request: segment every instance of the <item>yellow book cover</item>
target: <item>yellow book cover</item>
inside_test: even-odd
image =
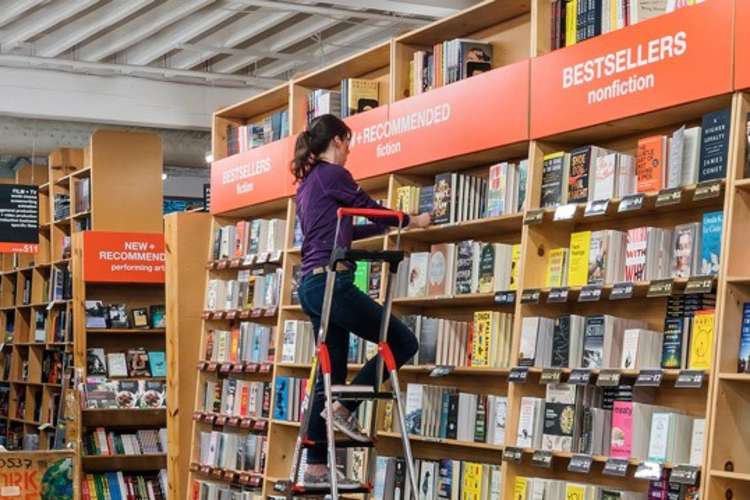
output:
[[[348,79],[348,98],[349,116],[378,107],[379,103],[379,84],[377,81],[364,79]]]
[[[610,31],[614,31],[618,29],[618,21],[617,23],[618,15],[618,0],[610,0]]]
[[[476,367],[489,366],[490,358],[491,332],[491,311],[476,311],[474,314],[474,328],[472,342],[472,354],[471,365]]]
[[[714,310],[704,310],[694,313],[692,333],[690,340],[690,353],[688,365],[689,369],[710,369],[712,362],[712,349],[714,333]]]
[[[462,500],[481,500],[482,470],[482,464],[470,462],[465,462],[464,464],[463,491]]]
[[[402,186],[397,189],[397,210],[408,213],[410,213],[411,207],[411,193],[410,186]]]
[[[570,46],[575,44],[577,39],[577,0],[569,0],[566,5],[566,46]]]
[[[558,248],[550,250],[548,258],[548,263],[546,279],[546,287],[559,287],[566,286],[565,279],[566,262],[567,258],[568,250],[567,248]]]
[[[589,253],[591,238],[591,231],[576,232],[571,234],[570,241],[568,275],[568,286],[574,287],[577,286],[585,286],[588,282]]]
[[[229,357],[229,361],[233,363],[238,361],[239,355],[240,332],[239,328],[233,328],[231,332],[231,341]]]
[[[513,495],[513,500],[527,500],[527,492],[528,478],[524,477],[516,477],[515,479]]]
[[[509,289],[512,290],[516,290],[518,285],[519,273],[518,267],[520,256],[520,243],[512,246],[512,256],[511,271]]]
[[[415,95],[414,74],[414,60],[409,61],[409,96],[413,96]]]
[[[572,483],[567,483],[566,486],[565,496],[566,500],[586,500],[586,489],[585,485],[578,484]]]

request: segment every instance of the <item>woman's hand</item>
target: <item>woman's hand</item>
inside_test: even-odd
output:
[[[431,223],[431,213],[423,213],[418,215],[410,217],[410,222],[408,226],[410,228],[423,228],[428,227]]]

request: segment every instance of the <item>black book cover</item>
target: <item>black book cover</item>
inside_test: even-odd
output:
[[[541,199],[541,208],[555,207],[562,202],[562,188],[564,160],[564,154],[553,158],[545,159],[543,166],[542,188]]]
[[[582,368],[600,368],[603,361],[603,348],[605,319],[603,315],[587,316],[585,322]]]
[[[456,260],[455,291],[456,294],[468,294],[472,292],[472,277],[473,255],[473,242],[468,240],[459,242],[456,247]]]
[[[681,366],[682,352],[683,349],[682,342],[684,323],[684,319],[679,317],[674,318],[667,318],[665,322],[663,338],[662,354],[661,367],[667,369],[679,369]]]
[[[458,409],[458,394],[453,393],[449,395],[448,414],[447,426],[446,439],[457,439]]]
[[[474,441],[482,443],[486,442],[486,436],[487,424],[486,420],[487,412],[486,410],[487,400],[485,395],[478,395],[477,399],[476,414]]]
[[[699,182],[708,180],[725,178],[728,153],[731,113],[729,108],[707,114],[702,117],[702,132],[699,171]]]
[[[553,339],[551,367],[567,367],[569,360],[570,325],[570,315],[566,315],[556,318],[554,326]]]
[[[419,204],[419,213],[432,213],[434,204],[434,185],[428,185],[430,186],[425,186],[420,189]]]
[[[438,337],[439,318],[422,317],[421,330],[419,333],[419,343],[418,360],[420,365],[435,365]]]
[[[592,149],[590,145],[572,151],[570,155],[570,161],[568,183],[568,203],[574,203],[586,202],[588,200],[589,188],[591,153]]]
[[[449,173],[440,174],[435,177],[435,183],[433,200],[433,224],[442,224],[451,222],[451,212],[455,209],[452,202],[452,192],[455,187],[453,184],[453,174]]]

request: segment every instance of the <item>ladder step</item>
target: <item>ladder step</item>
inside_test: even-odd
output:
[[[394,394],[391,392],[373,392],[372,391],[363,393],[355,392],[345,392],[341,393],[333,392],[332,395],[334,400],[344,401],[349,400],[391,400],[395,398]]]
[[[302,484],[297,483],[293,487],[293,494],[297,496],[317,496],[330,494],[331,490],[329,486],[317,488],[307,488]],[[372,488],[371,485],[365,484],[361,484],[357,486],[347,487],[339,484],[339,492],[347,494],[368,494],[372,492]]]
[[[354,440],[344,439],[337,439],[335,443],[335,448],[371,448],[375,447],[375,442],[371,440],[366,442]],[[327,441],[318,442],[311,440],[305,440],[301,442],[303,448],[309,448],[313,447],[317,445],[327,445]]]
[[[341,384],[339,385],[335,384],[331,386],[332,392],[344,393],[345,392],[357,392],[361,393],[368,392],[374,393],[375,391],[372,385],[351,385]]]

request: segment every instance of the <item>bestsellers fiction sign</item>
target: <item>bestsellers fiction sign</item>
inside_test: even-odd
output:
[[[532,60],[531,73],[531,136],[535,139],[681,104],[732,91],[732,0],[707,0],[703,3],[680,9],[672,13],[647,20],[626,29],[618,30]]]
[[[83,237],[83,246],[84,281],[89,282],[120,283],[163,283],[165,279],[165,250],[163,234],[143,233],[131,233],[92,231],[85,231]]]

